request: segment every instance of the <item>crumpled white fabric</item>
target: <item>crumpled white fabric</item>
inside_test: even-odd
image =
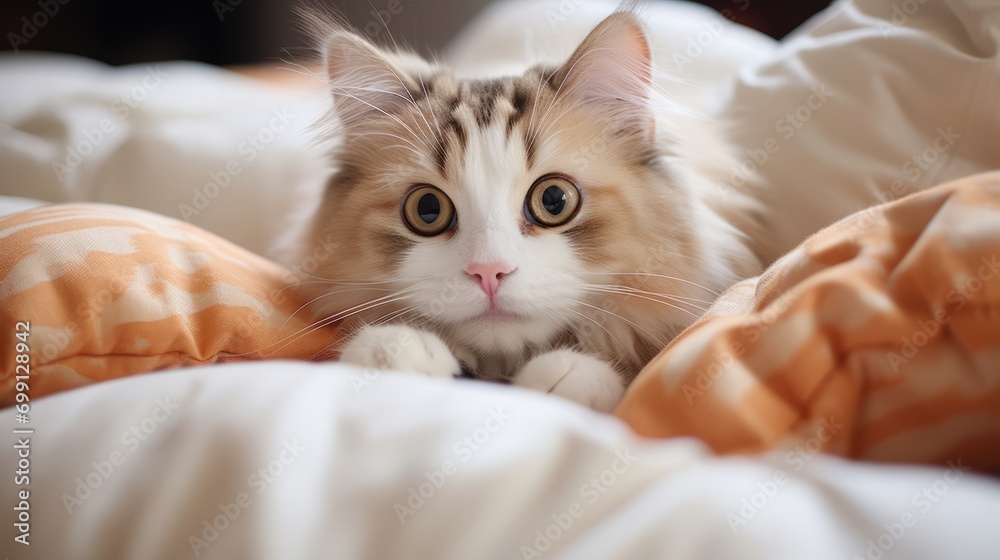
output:
[[[452,382],[394,373],[371,374],[345,365],[261,362],[150,374],[93,386],[40,400],[30,410],[30,547],[13,543],[14,523],[3,523],[1,551],[17,559],[334,558],[437,558],[444,559],[581,558],[594,559],[697,558],[824,559],[866,557],[867,540],[885,545],[884,558],[993,558],[1000,545],[995,525],[1000,513],[1000,485],[994,480],[960,470],[856,464],[803,452],[755,459],[717,459],[692,440],[639,440],[618,420],[533,391],[481,382]],[[13,475],[16,436],[7,434],[0,462]],[[11,509],[17,502],[11,475],[0,486],[0,504]],[[19,427],[10,408],[0,412],[0,426]]]
[[[726,88],[741,67],[765,60],[778,48],[776,41],[752,29],[733,23],[730,19],[748,6],[745,0],[735,0],[722,14],[705,6],[687,2],[661,0],[643,4],[637,8],[649,34],[656,68],[655,90],[679,110],[706,116],[725,98]],[[466,26],[445,52],[445,60],[459,76],[478,76],[516,74],[537,63],[557,64],[566,60],[594,27],[618,7],[619,2],[611,0],[507,0],[493,3]]]
[[[742,67],[731,95],[714,117],[729,128],[730,139],[742,150],[741,162],[730,176],[731,185],[749,185],[765,202],[761,220],[768,233],[758,241],[766,261],[774,260],[829,223],[876,203],[890,201],[960,177],[1000,168],[1000,29],[1000,3],[968,0],[841,0],[799,28],[770,58]]]
[[[311,128],[330,103],[319,81],[313,91],[271,87],[218,68],[191,62],[152,63],[115,68],[75,56],[23,52],[0,54],[0,193],[50,202],[106,202],[142,208],[198,225],[264,255],[303,204],[315,203],[328,165],[323,158],[323,149]]]

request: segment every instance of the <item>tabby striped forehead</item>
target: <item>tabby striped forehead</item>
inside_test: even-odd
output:
[[[537,141],[529,125],[531,113],[541,100],[549,98],[555,93],[548,78],[554,70],[538,67],[519,77],[459,81],[447,72],[441,72],[421,81],[419,93],[415,98],[418,102],[425,99],[430,105],[433,114],[440,124],[434,150],[435,163],[439,172],[446,177],[450,159],[464,152],[468,147],[470,135],[497,126],[502,126],[507,141],[511,141],[515,134],[519,134],[525,146],[528,166],[533,165]]]

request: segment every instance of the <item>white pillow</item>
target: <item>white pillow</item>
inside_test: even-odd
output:
[[[724,90],[741,66],[763,59],[776,49],[778,43],[759,32],[735,23],[710,8],[688,2],[661,0],[642,4],[638,9],[650,34],[657,74],[656,87],[680,106],[701,113],[715,107],[724,96]],[[477,16],[449,46],[444,57],[460,76],[498,75],[518,73],[539,62],[558,63],[567,59],[590,31],[619,6],[619,2],[610,0],[508,0],[495,2]],[[738,12],[744,4],[734,2],[730,12]]]
[[[80,57],[34,53],[0,56],[0,190],[0,194],[54,202],[87,201],[115,203],[147,209],[201,226],[262,254],[286,225],[287,216],[318,193],[326,166],[318,145],[310,141],[308,129],[330,102],[319,82],[314,90],[295,90],[272,87],[208,65],[183,62],[160,63],[114,68]]]
[[[732,140],[744,151],[741,165],[731,173],[730,182],[737,186],[746,183],[766,202],[761,220],[770,230],[760,249],[768,261],[776,258],[825,225],[874,203],[895,199],[965,175],[1000,168],[1000,14],[996,3],[973,0],[857,0],[838,2],[796,31],[767,61],[744,68],[725,108],[716,115],[721,123],[728,123]]]

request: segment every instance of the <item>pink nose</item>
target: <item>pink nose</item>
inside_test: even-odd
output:
[[[512,272],[512,268],[507,263],[500,261],[486,263],[473,263],[466,268],[466,272],[478,282],[485,293],[492,299],[498,289],[500,281],[504,276]]]

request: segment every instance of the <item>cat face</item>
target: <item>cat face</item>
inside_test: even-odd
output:
[[[601,239],[621,237],[619,217],[627,215],[634,202],[622,194],[622,183],[641,183],[641,173],[632,172],[630,162],[596,153],[597,161],[587,162],[579,156],[587,146],[603,143],[606,150],[614,140],[601,139],[610,130],[599,124],[594,113],[556,101],[552,87],[544,83],[545,70],[517,79],[454,83],[445,75],[430,82],[432,91],[442,91],[441,98],[410,110],[443,113],[444,145],[422,153],[422,166],[398,165],[413,186],[397,175],[393,181],[407,187],[394,193],[397,207],[382,216],[411,231],[393,232],[407,237],[406,249],[393,254],[400,277],[413,279],[409,298],[422,316],[435,322],[460,344],[491,353],[511,353],[549,339],[579,318],[573,314],[588,298],[589,269],[613,266],[613,256]],[[529,124],[534,115],[543,126],[552,120],[542,110],[561,116],[559,127],[529,135]],[[405,149],[401,159],[416,155]],[[397,208],[402,200],[402,221]],[[435,217],[439,223],[425,223]]]
[[[382,52],[355,35],[337,29],[326,40],[326,59],[342,141],[335,155],[339,169],[328,188],[307,239],[337,237],[340,248],[316,275],[338,283],[307,285],[319,316],[355,316],[366,322],[395,319],[438,331],[461,354],[509,356],[514,362],[566,338],[596,351],[643,361],[696,313],[682,300],[661,300],[661,294],[708,298],[711,290],[691,288],[707,271],[698,264],[703,244],[695,228],[703,211],[689,191],[680,187],[661,157],[649,96],[651,65],[649,45],[639,22],[631,14],[617,13],[601,23],[562,67],[535,67],[521,76],[459,82],[447,71],[411,55]]]

